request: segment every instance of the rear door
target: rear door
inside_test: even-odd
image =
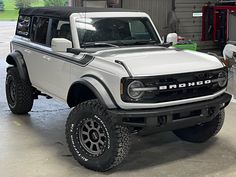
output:
[[[28,43],[29,47],[26,52],[28,56],[24,59],[27,60],[27,68],[30,75],[30,77],[32,84],[38,88],[42,89],[47,90],[47,83],[45,79],[44,79],[47,74],[48,74],[46,70],[43,67],[43,66],[44,61],[42,60],[43,52],[44,54],[47,50],[46,41],[47,32],[48,28],[49,20],[50,19],[46,18],[33,17],[31,26],[30,43]]]
[[[69,84],[70,64],[57,54],[52,52],[51,45],[51,39],[54,37],[59,37],[59,32],[61,32],[57,29],[59,22],[59,20],[41,17],[34,17],[32,24],[31,37],[33,48],[29,62],[31,66],[30,68],[32,75],[32,83],[38,88],[52,96],[56,96],[56,97],[61,99],[66,100],[68,87]]]

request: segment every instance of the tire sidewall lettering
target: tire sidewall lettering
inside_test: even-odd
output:
[[[86,162],[89,160],[81,154],[78,149],[75,142],[76,141],[78,140],[74,140],[74,136],[73,132],[74,128],[74,124],[71,124],[70,130],[71,134],[70,137],[72,145],[74,150],[77,154],[79,158],[80,158],[84,161]]]
[[[94,115],[94,119],[95,118],[100,121],[100,122],[103,126],[106,132],[107,136],[107,149],[110,149],[110,135],[105,124],[104,123],[101,119],[102,118],[100,118],[96,115]]]

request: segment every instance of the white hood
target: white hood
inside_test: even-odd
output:
[[[192,72],[216,69],[223,67],[223,65],[216,57],[208,55],[203,53],[190,51],[180,51],[172,49],[168,49],[157,47],[139,47],[137,48],[126,48],[121,49],[107,50],[102,52],[98,52],[97,55],[107,60],[113,61],[118,60],[124,62],[127,66],[133,76],[150,76],[172,74]]]

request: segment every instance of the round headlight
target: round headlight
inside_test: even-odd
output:
[[[223,71],[219,73],[218,78],[218,83],[220,87],[224,87],[227,83],[228,77],[227,72]]]
[[[144,92],[143,91],[139,91],[138,88],[144,88],[144,84],[142,82],[138,81],[135,81],[131,82],[128,86],[127,91],[130,98],[135,99],[139,99],[143,96]]]

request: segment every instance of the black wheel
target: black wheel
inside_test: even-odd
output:
[[[74,158],[83,166],[89,169],[97,171],[106,171],[120,164],[124,160],[128,153],[130,145],[130,136],[128,128],[120,125],[116,125],[112,123],[111,119],[107,113],[105,108],[96,100],[91,100],[86,102],[82,103],[73,109],[68,118],[66,125],[66,135],[68,146]]]
[[[33,98],[33,89],[29,81],[23,81],[19,76],[19,74],[17,68],[13,67],[8,69],[6,80],[6,95],[9,107],[13,114],[25,114],[29,112],[32,108],[34,99]]]
[[[217,116],[212,120],[209,122],[193,126],[193,127],[186,128],[178,130],[173,131],[176,136],[183,140],[195,143],[201,143],[205,142],[211,138],[212,137],[218,134],[222,127],[224,122],[225,115],[225,111],[223,110],[221,110]]]

